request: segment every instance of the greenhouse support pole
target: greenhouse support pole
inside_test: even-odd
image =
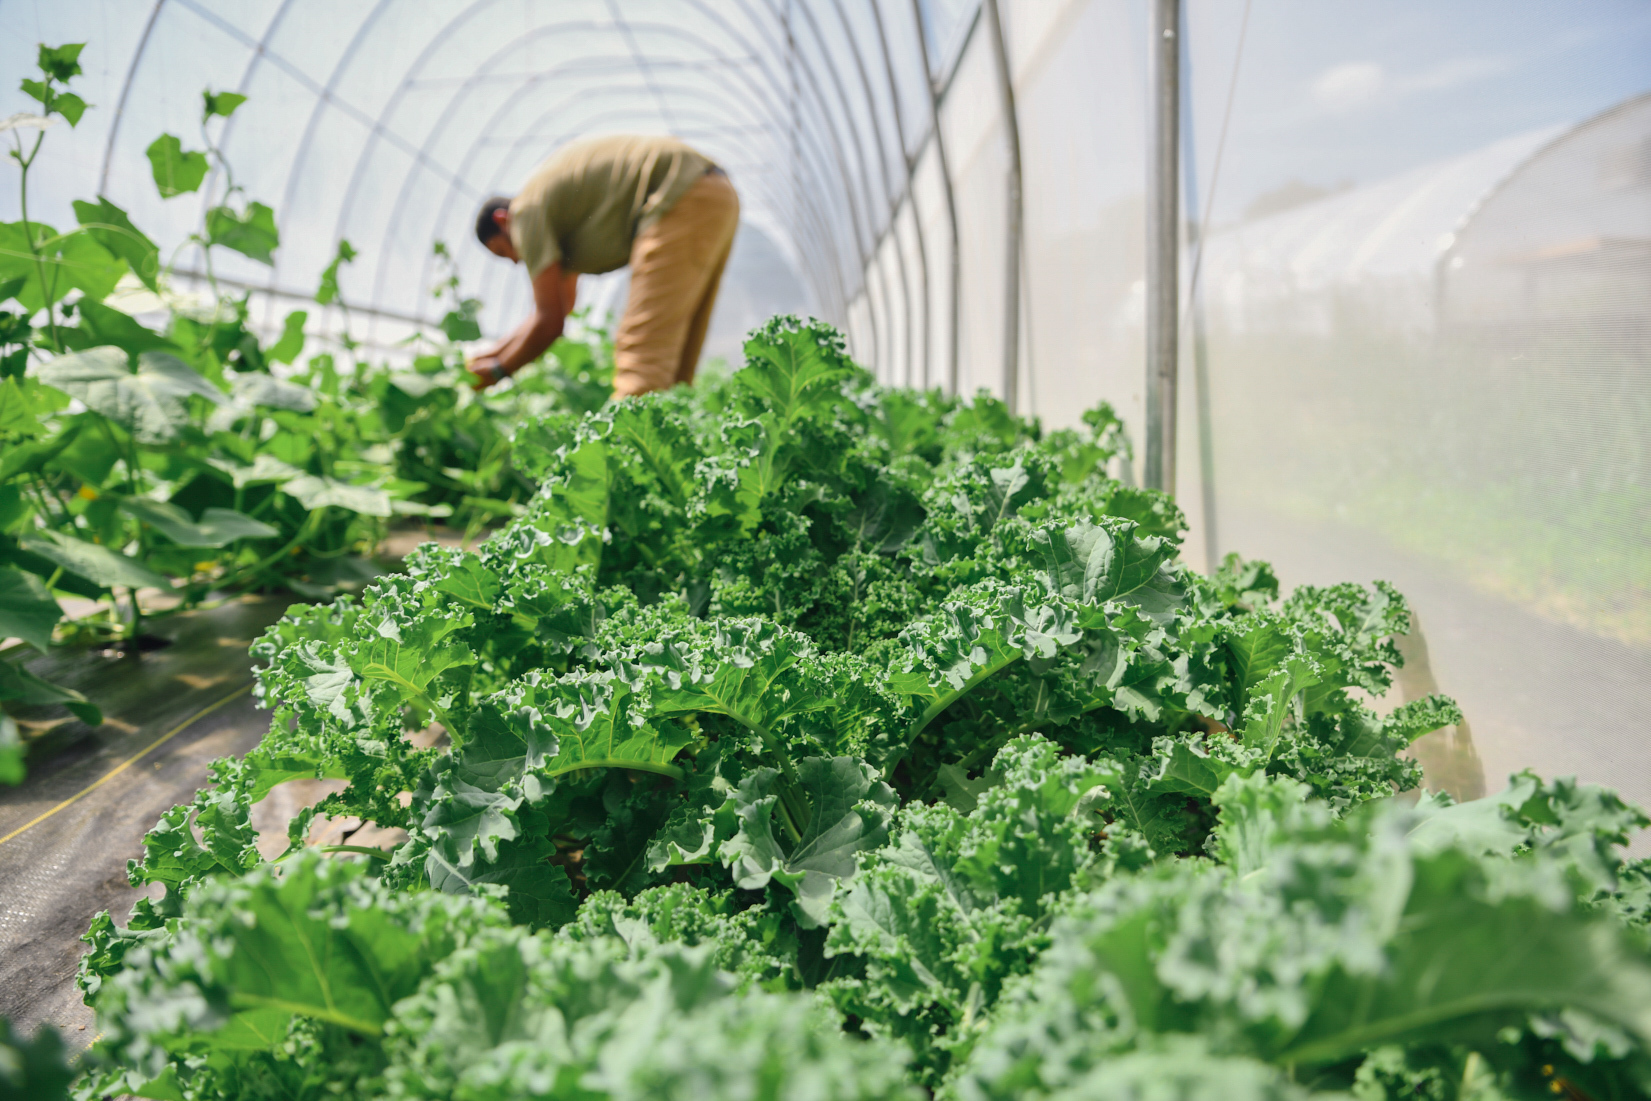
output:
[[[1178,335],[1179,174],[1178,170],[1179,112],[1179,0],[1153,0],[1149,48],[1150,153],[1147,205],[1146,294],[1146,425],[1144,485],[1173,494],[1175,489]]]
[[[1191,256],[1185,310],[1192,337],[1192,356],[1200,482],[1201,519],[1206,573],[1213,573],[1220,562],[1213,439],[1213,425],[1204,301],[1199,276],[1203,256],[1208,206],[1201,206],[1197,165],[1196,131],[1193,122],[1193,96],[1180,97],[1181,165],[1187,218],[1186,240]],[[1182,79],[1190,89],[1193,78],[1192,60],[1187,45],[1189,35],[1182,30],[1179,55]],[[1212,198],[1219,171],[1222,146],[1219,142],[1209,190]],[[1181,0],[1184,29],[1186,0]]]
[[[960,386],[960,305],[961,277],[960,234],[953,182],[940,115],[940,93],[933,72],[920,0],[911,0],[912,13],[922,63],[930,110],[930,120],[945,202],[949,235],[948,339],[947,390],[952,397],[958,396]]]
[[[1021,302],[1020,282],[1024,211],[1022,192],[1021,145],[1014,89],[1001,15],[997,0],[986,0],[986,9],[1004,114],[1009,158],[1008,185],[1008,225],[1006,237],[1004,347],[1003,376],[1004,400],[1011,414],[1017,413],[1018,403]]]

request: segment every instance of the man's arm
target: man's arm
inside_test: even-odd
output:
[[[537,358],[562,334],[566,319],[576,298],[578,272],[564,272],[559,261],[546,267],[532,280],[535,310],[508,338],[495,347],[472,358],[467,366],[479,376],[474,388],[484,389]]]

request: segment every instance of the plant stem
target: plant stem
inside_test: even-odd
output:
[[[44,138],[44,129],[37,134],[32,150],[26,158],[22,154],[22,136],[16,136],[17,145],[16,158],[20,166],[20,211],[26,240],[35,261],[54,351],[62,352],[62,347],[52,303],[52,290],[55,286],[55,281],[48,287],[45,262],[41,254],[28,211],[28,175],[33,162],[38,155]],[[48,77],[47,98],[44,108],[49,110],[51,96]]]

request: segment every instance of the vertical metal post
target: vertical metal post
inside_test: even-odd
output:
[[[1010,160],[1008,179],[1008,226],[1006,234],[1004,348],[1003,377],[1004,399],[1011,414],[1017,411],[1018,402],[1021,296],[1020,282],[1024,213],[1022,194],[1021,144],[1013,83],[998,0],[986,0],[986,12],[996,65]]]
[[[927,28],[924,21],[920,0],[910,0],[930,107],[930,119],[945,201],[949,234],[948,349],[947,391],[952,396],[958,396],[960,385],[960,299],[961,277],[960,234],[953,182],[940,115],[939,93],[927,44]]]
[[[1175,488],[1178,334],[1179,175],[1178,171],[1179,75],[1179,0],[1150,0],[1152,11],[1149,47],[1150,155],[1147,203],[1146,295],[1146,435],[1144,484],[1173,494]]]
[[[1213,440],[1213,423],[1204,304],[1199,276],[1206,227],[1199,214],[1208,209],[1200,203],[1192,95],[1181,97],[1180,114],[1183,191],[1187,214],[1187,246],[1192,256],[1186,307],[1191,328],[1197,436],[1200,477],[1201,519],[1206,573],[1213,573],[1220,563]],[[1193,75],[1186,20],[1186,0],[1180,0],[1183,26],[1179,52],[1182,79],[1190,89]],[[1214,170],[1220,171],[1219,145]],[[1211,194],[1216,181],[1212,174]]]

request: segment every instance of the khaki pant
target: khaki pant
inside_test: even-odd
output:
[[[739,218],[739,199],[728,177],[718,170],[703,175],[656,223],[635,238],[630,256],[631,280],[628,301],[616,335],[614,387],[615,397],[641,394],[692,381]]]

